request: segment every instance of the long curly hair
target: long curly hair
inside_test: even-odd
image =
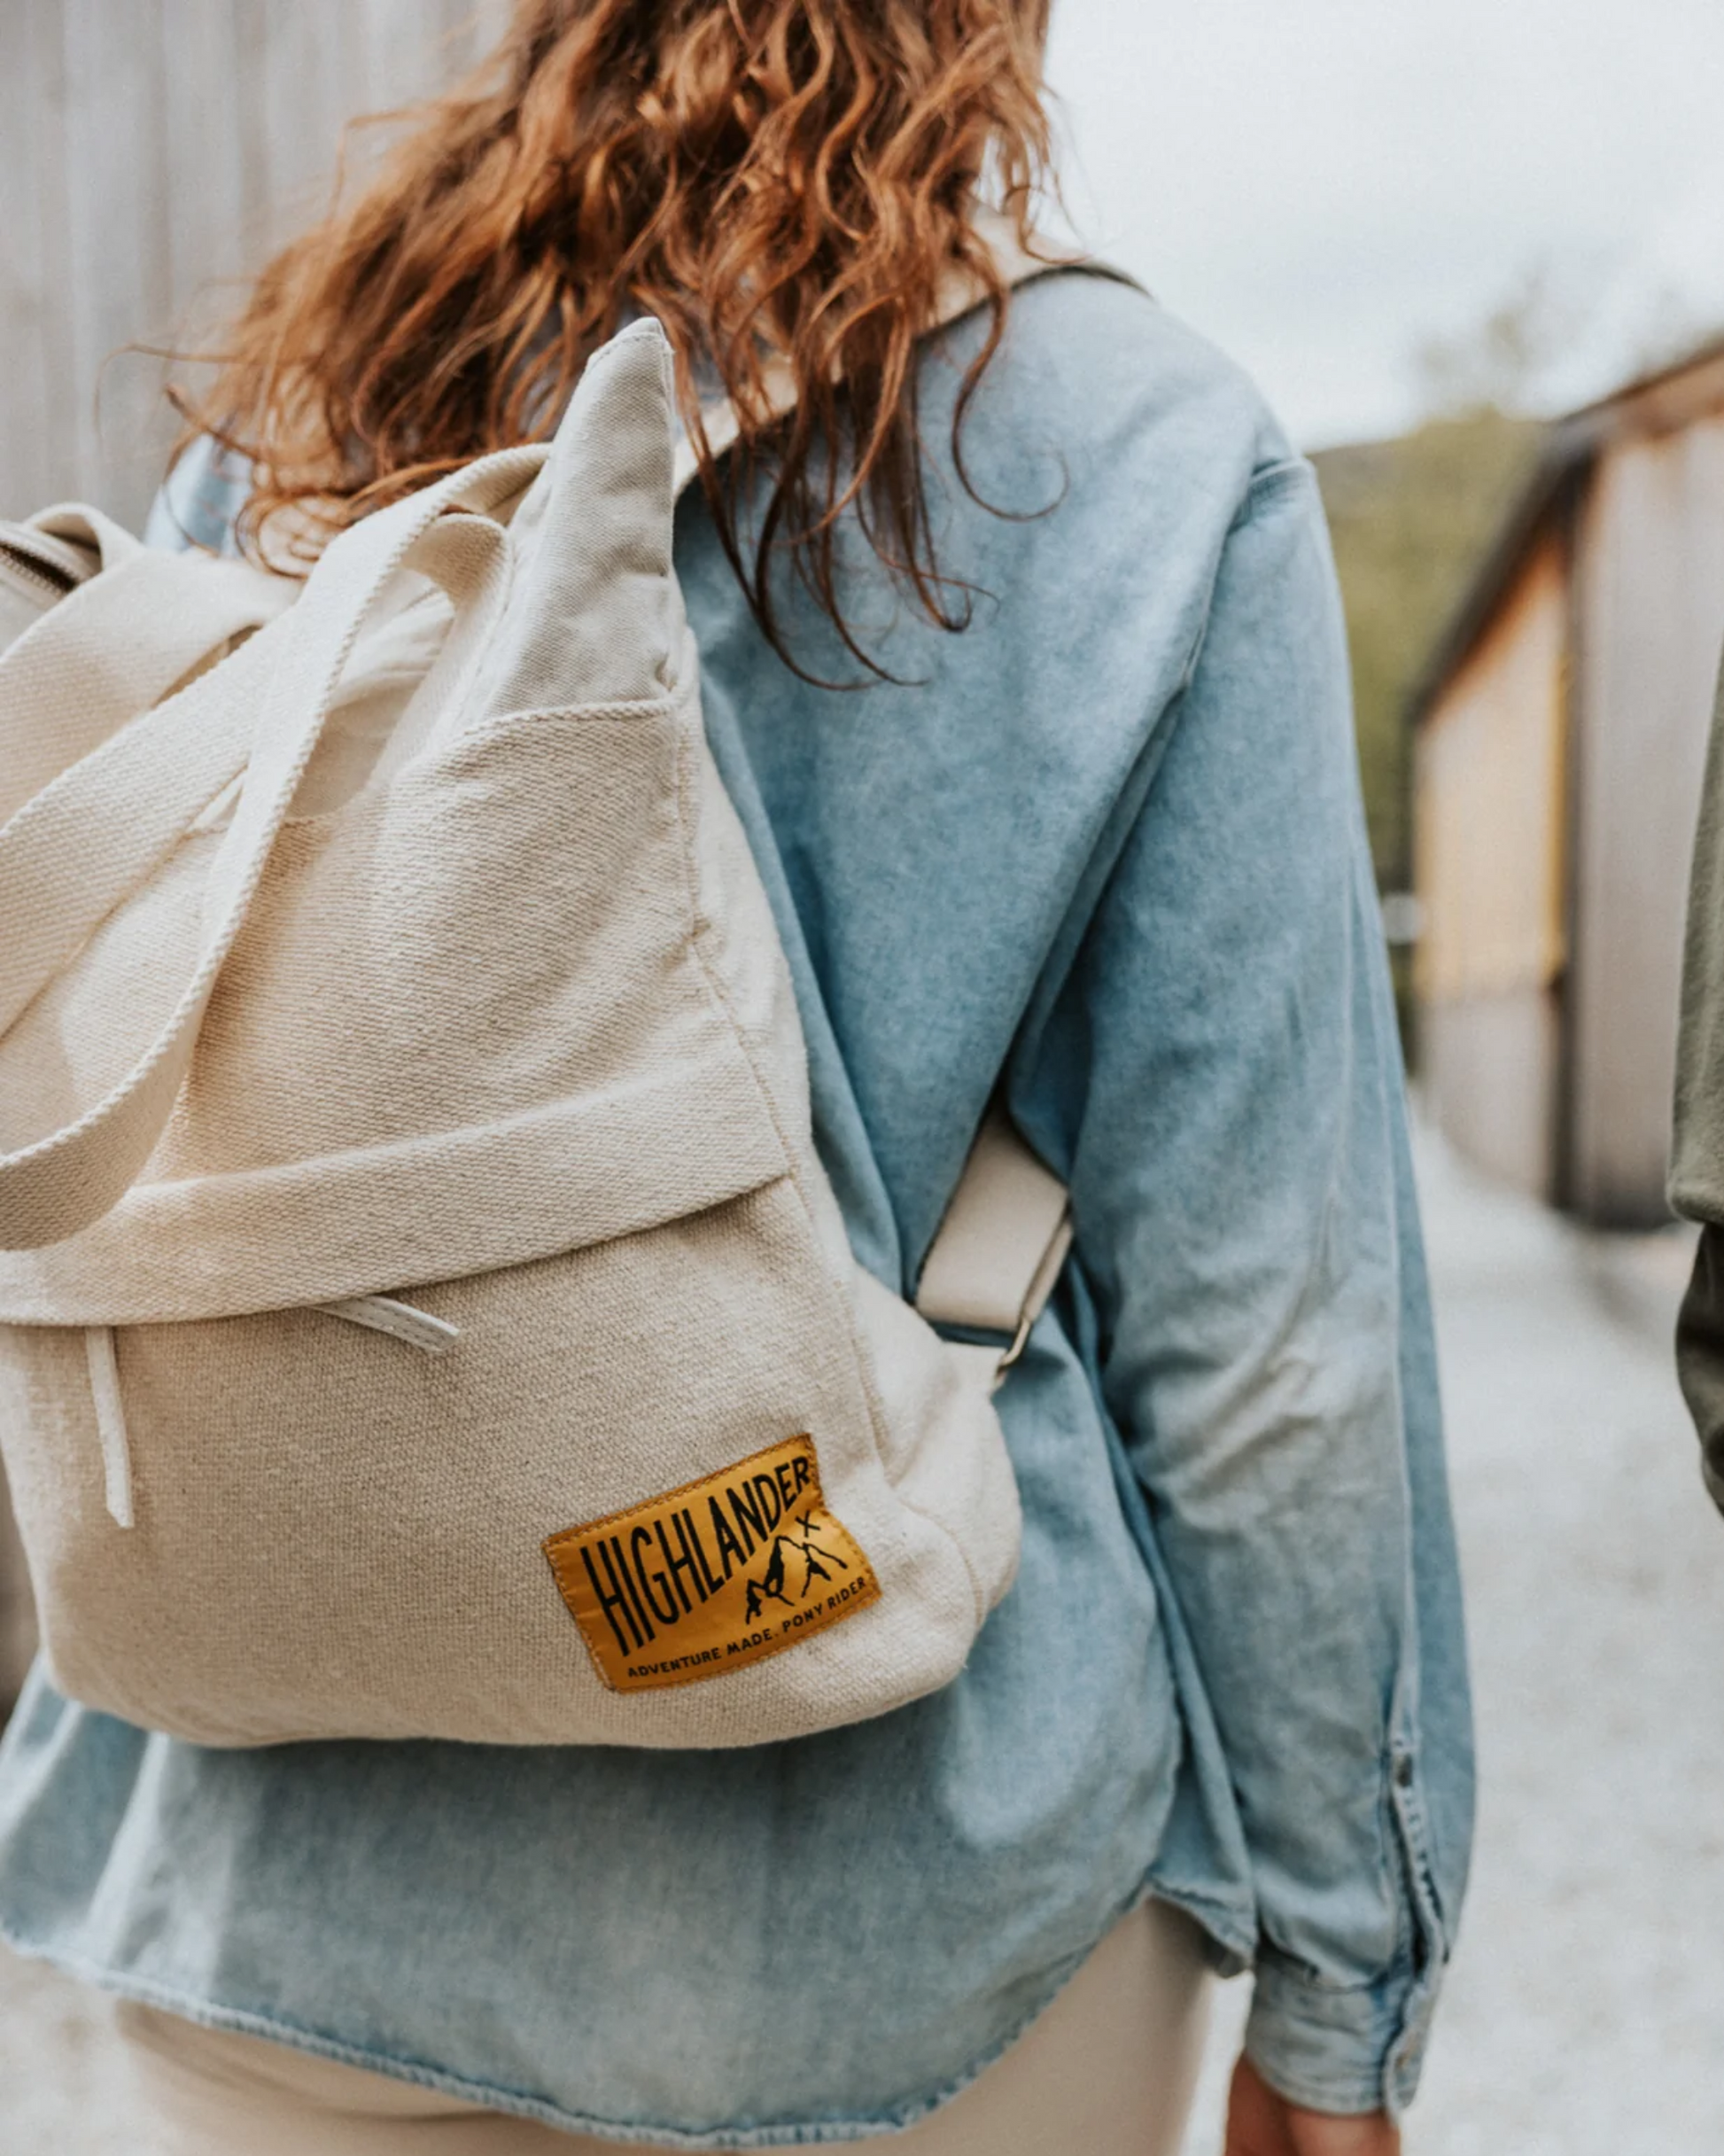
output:
[[[1004,214],[1029,247],[1031,204],[1051,179],[1041,71],[1048,0],[518,0],[502,39],[485,64],[447,96],[397,117],[402,129],[366,184],[268,264],[215,355],[219,370],[204,393],[175,393],[186,423],[250,460],[254,478],[239,537],[253,555],[302,568],[344,524],[480,454],[547,434],[592,350],[638,311],[660,319],[677,354],[679,393],[719,534],[763,630],[785,657],[771,571],[787,558],[864,665],[840,599],[836,541],[851,506],[873,549],[937,625],[961,627],[968,595],[936,562],[918,432],[915,341],[936,321],[943,280],[967,276],[992,318],[958,394],[951,443],[960,478],[964,417],[1004,331],[1009,293],[984,236],[986,216]],[[742,425],[736,451],[720,462],[700,427],[701,402],[719,386]],[[788,369],[797,396],[788,416],[775,408],[768,377]]]

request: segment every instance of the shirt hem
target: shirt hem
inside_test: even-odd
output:
[[[696,2152],[829,2145],[891,2136],[923,2122],[970,2087],[1026,2034],[1073,1979],[1113,1926],[1150,1899],[1161,1898],[1147,1882],[1120,1904],[1083,1949],[1057,1965],[1058,1973],[1037,1995],[1035,2004],[997,2041],[931,2091],[873,2115],[757,2125],[739,2122],[695,2129],[608,2120],[499,2085],[470,2080],[437,2066],[349,2043],[270,2014],[198,1998],[169,1986],[23,1935],[0,1919],[0,1939],[22,1958],[41,1961],[105,1993],[174,2014],[201,2027],[259,2038],[335,2063],[401,2081],[471,2105],[624,2146]]]

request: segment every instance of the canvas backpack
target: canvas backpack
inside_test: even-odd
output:
[[[70,1695],[139,1724],[216,1746],[346,1737],[719,1747],[786,1738],[876,1715],[949,1682],[1015,1571],[1019,1502],[990,1394],[1006,1335],[1021,1344],[1067,1249],[1064,1193],[998,1115],[989,1120],[923,1273],[919,1312],[857,1265],[812,1140],[804,1039],[767,898],[703,735],[697,663],[671,561],[679,454],[669,346],[644,321],[594,355],[552,443],[492,455],[343,532],[300,588],[241,563],[151,551],[84,508],[0,533],[0,1438],[53,1680]]]

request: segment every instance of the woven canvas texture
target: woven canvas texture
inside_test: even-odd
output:
[[[985,1384],[900,1301],[857,1271],[812,1148],[801,1030],[765,894],[703,740],[695,662],[671,564],[673,421],[668,349],[656,324],[640,324],[595,357],[551,449],[504,452],[360,525],[330,547],[300,595],[240,565],[151,556],[81,511],[105,565],[0,655],[0,773],[27,772],[0,814],[0,1432],[55,1680],[89,1704],[214,1745],[357,1735],[705,1747],[762,1742],[873,1716],[950,1680],[1016,1565],[1017,1497]],[[540,1549],[546,1536],[648,1500],[804,1431],[813,1436],[826,1501],[873,1565],[880,1599],[776,1654],[700,1681],[637,1693],[606,1690]],[[136,1524],[112,1517],[85,1332],[113,1327]],[[382,1293],[456,1326],[454,1348],[434,1358],[316,1306]]]

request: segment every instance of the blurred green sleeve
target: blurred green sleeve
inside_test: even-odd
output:
[[[1713,1501],[1724,1511],[1724,1229],[1710,1225],[1704,1228],[1691,1280],[1680,1311],[1676,1334],[1676,1355],[1680,1384],[1700,1439],[1704,1475]]]
[[[1676,1355],[1680,1382],[1700,1439],[1706,1486],[1724,1511],[1724,686],[1720,681],[1699,809],[1685,943],[1669,1196],[1674,1209],[1703,1227],[1695,1268],[1677,1322]]]

